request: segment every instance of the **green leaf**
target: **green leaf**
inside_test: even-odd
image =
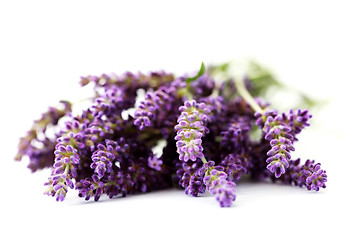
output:
[[[187,82],[185,83],[189,83],[188,84],[195,80],[199,77],[203,75],[205,72],[205,67],[203,61],[200,68],[200,70],[198,72],[196,76],[187,78],[185,81]]]

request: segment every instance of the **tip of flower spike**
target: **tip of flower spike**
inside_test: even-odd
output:
[[[56,201],[57,201],[59,202],[64,201],[66,194],[66,190],[62,188],[63,189],[60,189],[57,191],[55,197],[56,195]]]
[[[212,161],[209,162],[212,164],[204,164],[204,167],[208,167],[207,168],[203,182],[206,186],[206,188],[211,194],[215,196],[216,199],[219,203],[221,207],[230,207],[232,203],[236,198],[236,184],[233,182],[227,180],[227,174],[223,171],[223,167],[219,166],[215,167],[214,166]]]
[[[267,165],[267,169],[273,173],[274,173],[274,174],[276,178],[280,178],[281,175],[285,173],[285,168],[283,164],[281,162],[277,161],[274,161],[272,162]]]

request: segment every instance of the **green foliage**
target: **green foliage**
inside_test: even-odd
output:
[[[190,77],[185,80],[187,84],[189,84],[193,81],[197,79],[198,77],[202,76],[205,72],[205,66],[203,62],[202,63],[200,69],[196,75],[194,77]]]
[[[274,74],[270,70],[258,63],[254,61],[249,61],[244,71],[244,77],[243,79],[247,89],[253,97],[261,97],[267,100],[271,100],[271,95],[275,92],[290,92],[295,96],[299,97],[299,101],[295,107],[306,108],[315,108],[324,105],[326,102],[322,100],[315,99],[311,96],[305,93],[292,88],[285,84],[279,81]],[[228,93],[222,93],[230,100],[237,96],[236,92],[232,91],[234,83],[234,79],[237,79],[232,70],[233,68],[240,69],[245,67],[233,62],[227,62],[218,65],[214,65],[207,67],[207,73],[213,76],[219,75],[226,78],[223,91]]]
[[[271,72],[262,66],[257,63],[253,62],[250,62],[249,65],[246,75],[246,79],[250,82],[251,86],[249,90],[250,94],[253,96],[265,96],[265,95],[269,88],[274,87],[281,87],[283,86],[274,76]]]

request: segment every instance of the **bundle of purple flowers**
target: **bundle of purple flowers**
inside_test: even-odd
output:
[[[72,114],[72,103],[62,100],[59,108],[52,107],[37,120],[26,136],[20,139],[18,154],[15,159],[19,161],[26,155],[30,160],[29,167],[33,172],[48,167],[52,167],[51,175],[45,184],[47,188],[45,194],[56,197],[56,201],[63,201],[69,188],[78,190],[80,196],[88,200],[92,197],[96,202],[104,193],[110,197],[121,196],[137,192],[144,192],[176,186],[181,186],[188,195],[197,196],[208,191],[215,196],[221,207],[229,207],[236,198],[236,185],[244,174],[255,180],[271,180],[295,185],[316,191],[326,187],[327,175],[318,163],[308,160],[301,166],[300,159],[291,160],[291,152],[295,150],[293,144],[298,140],[297,135],[306,127],[311,116],[307,110],[298,110],[280,114],[263,103],[259,97],[254,98],[248,93],[253,84],[245,77],[246,83],[229,79],[216,84],[210,73],[205,71],[203,66],[195,77],[182,76],[177,78],[172,74],[161,72],[153,72],[147,75],[127,73],[120,76],[113,75],[89,76],[81,78],[81,86],[93,84],[95,95],[91,106],[78,115]],[[153,150],[160,140],[166,140],[166,145],[158,156]],[[135,105],[139,88],[146,91],[144,100]],[[252,137],[251,132],[260,128],[263,136],[259,139]],[[133,116],[124,114],[136,106]],[[55,126],[58,131],[47,131]]]

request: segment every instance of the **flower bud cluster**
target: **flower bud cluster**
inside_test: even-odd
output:
[[[206,188],[211,194],[215,196],[216,200],[219,202],[221,207],[230,207],[232,203],[236,198],[236,185],[233,181],[227,181],[228,175],[224,172],[222,167],[215,167],[215,162],[209,161],[203,168],[207,169],[203,181],[206,186]]]
[[[68,136],[58,139],[59,142],[56,147],[55,154],[55,161],[53,167],[52,175],[49,179],[49,182],[45,184],[48,185],[48,189],[45,192],[45,194],[55,196],[57,201],[63,201],[69,188],[72,189],[74,188],[74,182],[71,180],[77,176],[77,171],[76,167],[80,162],[80,157],[77,150],[74,146],[74,133],[70,132]]]
[[[204,103],[198,103],[194,100],[191,101],[185,101],[184,105],[179,108],[179,110],[181,113],[178,119],[178,123],[175,127],[177,134],[175,138],[176,142],[177,150],[180,160],[187,162],[188,160],[195,161],[204,157],[203,151],[202,142],[201,138],[210,130],[205,126],[205,122],[209,120],[209,114],[211,113],[211,109]]]
[[[300,187],[305,186],[308,190],[312,190],[319,191],[320,188],[326,188],[327,176],[326,171],[321,168],[321,164],[317,163],[313,160],[308,160],[302,165],[300,165],[300,158],[290,161],[290,165],[288,173],[285,174],[283,181],[287,183],[293,184]]]

